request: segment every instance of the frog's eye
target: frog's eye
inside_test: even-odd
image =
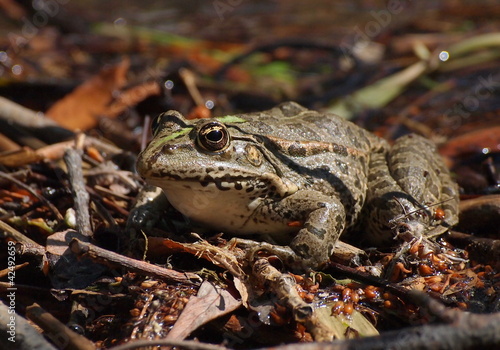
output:
[[[200,147],[210,152],[218,152],[223,150],[229,145],[230,137],[228,132],[225,126],[218,122],[211,122],[201,127],[199,131],[197,140]]]

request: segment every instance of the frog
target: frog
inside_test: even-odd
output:
[[[229,115],[205,119],[187,120],[179,111],[171,110],[160,114],[152,124],[152,139],[145,149],[137,156],[136,171],[149,185],[162,190],[168,203],[192,222],[217,231],[240,237],[261,237],[275,246],[285,248],[297,263],[304,269],[319,269],[329,261],[342,235],[349,237],[353,230],[363,232],[353,240],[376,246],[390,245],[394,240],[394,222],[416,222],[429,230],[436,227],[451,227],[457,223],[458,201],[458,188],[431,140],[415,134],[404,135],[390,144],[386,140],[335,114],[310,110],[294,102],[287,102],[265,111]],[[432,206],[439,203],[440,215],[434,215]]]

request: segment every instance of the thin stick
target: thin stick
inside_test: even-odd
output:
[[[52,120],[48,118],[46,118],[44,114],[40,112],[38,113],[32,110],[22,106],[5,98],[0,96],[0,118],[5,120],[11,123],[13,123],[27,127],[36,128],[41,128],[49,126],[58,126],[58,124]]]
[[[53,316],[35,303],[26,308],[26,316],[46,332],[47,336],[57,345],[62,349],[75,350],[95,350],[96,348],[92,342],[83,336],[73,331]]]
[[[295,279],[289,273],[282,273],[270,264],[267,259],[259,259],[254,264],[252,268],[253,275],[260,285],[264,285],[268,287],[270,291],[276,294],[277,298],[285,304],[291,310],[294,317],[297,322],[303,323],[308,330],[312,335],[315,341],[322,342],[327,342],[332,340],[335,336],[332,327],[330,327],[315,313],[312,305],[305,302],[300,296],[297,288]]]
[[[196,78],[193,72],[192,73],[189,69],[183,68],[179,69],[179,74],[187,88],[190,95],[197,106],[203,106],[205,105],[204,100],[199,90],[196,85]]]
[[[9,237],[18,242],[23,244],[36,249],[45,251],[45,248],[39,244],[29,238],[6,223],[0,220],[0,236],[5,237]]]
[[[56,348],[45,339],[33,326],[29,324],[27,320],[16,313],[12,313],[10,308],[9,308],[0,301],[0,332],[2,336],[0,338],[0,348],[5,349],[32,350],[32,349],[43,350],[56,350]]]
[[[72,252],[80,256],[83,255],[87,255],[99,262],[104,262],[118,265],[125,268],[144,275],[153,275],[162,278],[164,278],[178,282],[193,284],[201,282],[200,278],[197,274],[187,272],[183,273],[173,270],[164,268],[142,261],[126,257],[117,253],[98,247],[92,244],[83,242],[75,238],[73,238],[69,245]]]
[[[28,191],[29,192],[39,200],[49,207],[55,215],[57,219],[61,221],[65,219],[63,217],[57,208],[49,201],[45,198],[37,193],[30,187],[28,185],[21,182],[16,179],[8,174],[0,171],[0,177],[4,178],[14,183],[18,186]]]
[[[339,272],[344,275],[355,280],[376,286],[384,288],[388,290],[395,295],[403,298],[407,298],[409,290],[405,288],[394,283],[389,282],[385,279],[372,275],[366,272],[363,272],[354,268],[347,266],[334,262],[329,262],[328,266],[335,272]],[[437,299],[441,299],[442,302],[452,304],[453,301],[442,297],[441,295],[433,291],[429,291],[428,294],[437,298]]]
[[[23,127],[34,128],[48,128],[52,131],[58,130],[59,138],[67,139],[75,135],[73,132],[60,126],[54,121],[46,117],[43,113],[34,111],[18,104],[5,98],[0,96],[0,119]],[[93,145],[109,154],[115,154],[123,152],[122,150],[108,143],[96,138],[88,136],[86,139],[88,143]]]
[[[89,195],[85,187],[84,179],[82,169],[82,162],[80,154],[78,151],[72,148],[67,148],[64,155],[64,160],[67,166],[71,186],[71,190],[74,202],[74,206],[76,214],[76,226],[79,233],[87,237],[92,237],[92,232],[90,223],[89,204]]]
[[[145,340],[131,341],[125,344],[108,349],[111,350],[129,350],[147,347],[164,346],[172,346],[179,347],[191,350],[228,350],[228,348],[212,344],[201,343],[196,341],[188,341],[170,340]]]
[[[16,271],[30,264],[28,263],[30,262],[24,262],[24,263],[16,265],[13,268],[13,270],[8,268],[1,270],[0,271],[0,278],[3,278],[9,274],[9,272],[14,271]]]

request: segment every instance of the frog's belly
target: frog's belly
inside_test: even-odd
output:
[[[297,231],[298,228],[289,226],[283,221],[278,221],[258,215],[258,209],[262,202],[262,198],[252,199],[250,194],[243,191],[232,190],[220,191],[215,184],[211,183],[205,186],[193,181],[179,181],[162,183],[149,181],[153,185],[161,187],[164,191],[169,202],[174,208],[190,219],[198,223],[203,224],[213,229],[238,235],[254,235],[267,234],[280,237],[285,237]]]

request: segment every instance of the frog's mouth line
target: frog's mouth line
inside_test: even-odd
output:
[[[219,177],[215,177],[210,176],[185,178],[174,174],[169,175],[163,175],[160,177],[151,177],[146,180],[149,184],[160,187],[167,187],[168,185],[180,187],[185,185],[186,189],[192,188],[192,184],[198,184],[202,187],[207,187],[210,185],[214,185],[218,190],[223,191],[233,190],[244,191],[247,193],[257,191],[261,192],[267,188],[267,185],[261,181],[256,181],[254,177],[230,177],[226,175]]]

